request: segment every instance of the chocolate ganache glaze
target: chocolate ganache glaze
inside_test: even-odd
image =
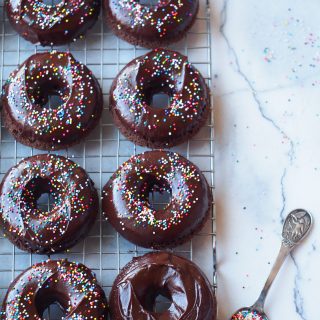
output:
[[[155,48],[161,46],[165,46],[173,42],[179,41],[193,24],[196,18],[199,7],[199,0],[159,0],[154,6],[143,4],[138,0],[103,0],[104,7],[106,15],[106,21],[117,35],[127,41],[133,44],[145,47]]]
[[[177,52],[164,49],[156,49],[129,62],[122,70],[115,79],[110,90],[110,109],[115,123],[126,137],[135,143],[152,148],[167,148],[184,142],[197,133],[208,117],[210,109],[209,91],[204,79],[196,68],[188,62],[186,57]],[[155,108],[151,106],[152,96],[158,93],[164,93],[170,95],[170,106],[163,108]]]
[[[43,0],[5,0],[5,8],[10,22],[13,28],[25,39],[35,44],[40,44],[44,46],[49,45],[62,45],[70,42],[83,35],[97,20],[100,10],[100,0],[63,0],[55,5],[46,4]]]
[[[65,313],[64,320],[76,319],[87,320],[91,319],[102,320],[107,319],[107,301],[104,292],[97,282],[97,281],[92,271],[82,264],[73,263],[66,260],[48,260],[32,266],[23,272],[13,281],[8,290],[4,300],[0,317],[1,320],[16,320],[20,319],[37,320],[41,320],[45,310],[50,304],[58,303]]]
[[[19,142],[35,148],[48,150],[65,148],[77,143],[91,132],[98,122],[102,112],[103,102],[102,93],[97,80],[92,73],[86,66],[75,60],[71,53],[51,51],[51,52],[39,53],[31,56],[14,71],[4,85],[2,101],[3,105],[3,114],[6,127]],[[61,102],[57,107],[51,108],[47,103],[50,95],[60,96]]]
[[[109,300],[112,317],[113,320],[216,320],[216,303],[215,296],[207,279],[198,267],[192,262],[186,259],[167,252],[158,252],[156,253],[149,253],[141,257],[134,258],[131,262],[124,267],[116,279],[113,285]],[[156,297],[160,294],[168,298],[171,302],[169,309],[160,313],[154,310]]]
[[[8,239],[21,249],[32,252],[48,254],[64,250],[72,246],[80,239],[86,235],[94,222],[98,211],[98,196],[93,182],[82,168],[73,162],[61,156],[45,154],[26,158],[10,169],[4,177],[0,186],[0,225]],[[54,201],[49,211],[41,210],[37,204],[38,198],[45,193],[49,193]]]
[[[199,169],[189,161],[177,153],[156,150],[146,152],[132,157],[121,165],[104,187],[102,204],[103,214],[115,229],[125,238],[139,246],[157,248],[172,247],[187,241],[196,232],[200,230],[208,217],[211,209],[212,197],[207,181]],[[156,210],[149,202],[149,194],[153,190],[161,193],[168,192],[171,196],[171,201],[165,208]]]

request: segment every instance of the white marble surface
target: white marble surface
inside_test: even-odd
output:
[[[260,0],[215,0],[212,4],[212,18],[213,38],[215,119],[216,123],[216,187],[218,246],[218,286],[219,320],[227,319],[233,311],[240,307],[252,304],[257,297],[276,257],[281,239],[282,220],[291,209],[302,206],[314,215],[315,225],[311,234],[286,262],[270,293],[266,303],[266,311],[271,320],[319,320],[320,249],[319,245],[320,197],[320,28],[319,20],[320,0],[284,0],[280,1]]]

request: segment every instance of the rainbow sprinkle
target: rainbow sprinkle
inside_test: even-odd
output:
[[[231,320],[268,320],[268,318],[263,314],[258,313],[256,310],[251,310],[243,309],[245,310],[241,310],[237,313],[232,316]]]

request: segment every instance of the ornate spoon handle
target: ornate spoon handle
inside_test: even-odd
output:
[[[300,209],[296,209],[288,214],[287,218],[285,220],[282,233],[282,244],[277,258],[275,262],[268,278],[257,301],[255,303],[251,308],[260,312],[263,312],[264,305],[266,297],[272,284],[276,277],[283,263],[291,251],[303,240],[310,230],[312,223],[312,217],[306,210]]]

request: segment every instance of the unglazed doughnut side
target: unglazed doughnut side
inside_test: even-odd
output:
[[[202,228],[210,214],[212,206],[212,194],[206,179],[197,167],[185,158],[175,153],[158,150],[153,150],[134,156],[120,166],[104,187],[102,204],[103,214],[111,224],[123,237],[139,246],[158,249],[176,246],[187,241]],[[156,188],[160,192],[171,192],[171,201],[165,208],[156,210],[150,204],[148,199],[149,193]]]
[[[149,253],[143,256],[135,258],[125,266],[117,277],[114,283],[111,291],[109,300],[112,319],[117,320],[131,319],[148,320],[152,319],[155,320],[167,319],[174,320],[216,320],[216,301],[214,293],[208,280],[199,268],[192,262],[186,259],[167,252],[157,252],[155,253]],[[161,313],[154,312],[155,298],[160,294],[165,296],[172,302],[168,310]]]
[[[52,51],[52,52],[39,53],[31,56],[14,71],[4,85],[2,98],[4,122],[10,133],[20,142],[31,147],[47,150],[55,150],[66,148],[79,142],[89,134],[95,127],[100,119],[103,107],[102,91],[97,80],[89,69],[78,61],[69,53]],[[49,96],[53,94],[60,96],[61,104],[55,108],[46,105]]]
[[[44,154],[26,158],[10,169],[4,177],[0,186],[0,225],[9,240],[21,249],[32,252],[49,254],[66,250],[72,246],[87,234],[94,222],[98,212],[98,195],[93,183],[85,171],[75,163],[61,156]],[[42,193],[50,193],[55,201],[48,212],[38,209],[37,200]]]
[[[107,319],[107,301],[103,290],[100,286],[91,270],[82,264],[73,263],[66,260],[48,260],[32,266],[24,271],[13,281],[8,290],[3,303],[0,318],[2,320],[33,319],[40,320],[45,309],[51,304],[55,302],[59,304],[66,314],[65,319],[92,319],[103,320]]]

